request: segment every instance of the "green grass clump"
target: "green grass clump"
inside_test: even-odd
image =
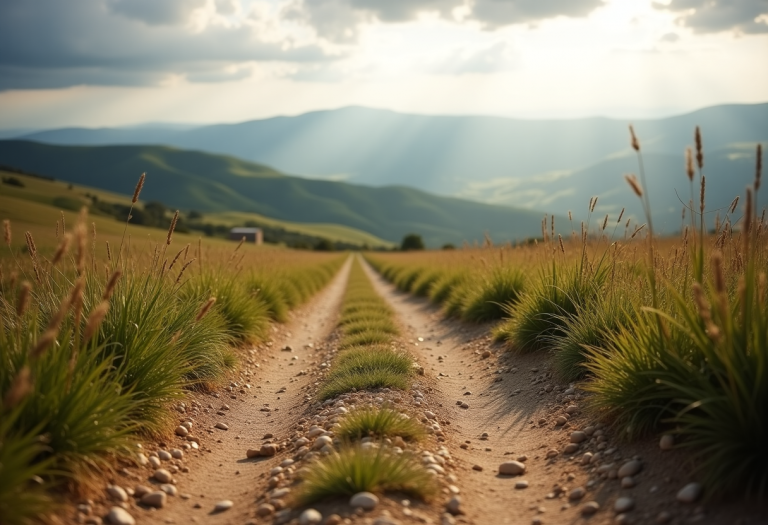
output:
[[[335,436],[345,440],[358,440],[365,437],[381,438],[398,436],[407,441],[416,441],[424,437],[424,430],[421,424],[399,412],[389,408],[362,408],[357,409],[346,415],[339,425],[335,430]]]
[[[425,271],[412,283],[411,292],[416,296],[421,297],[425,297],[429,296],[433,286],[443,275],[443,271],[439,270],[428,270],[430,271]]]
[[[513,350],[525,352],[551,348],[553,337],[564,336],[564,328],[567,319],[578,315],[579,307],[586,305],[596,297],[605,278],[605,272],[601,271],[587,277],[576,266],[566,271],[564,275],[554,268],[551,272],[543,273],[537,285],[522,295],[519,301],[506,308],[510,319],[494,330],[495,339],[505,341]]]
[[[392,340],[393,335],[392,332],[370,328],[353,334],[345,335],[340,341],[338,345],[339,349],[345,349],[353,347],[371,345],[380,345],[388,343]]]
[[[436,304],[442,304],[446,302],[451,295],[453,290],[458,287],[462,287],[463,284],[470,279],[469,272],[461,271],[454,271],[452,272],[446,272],[435,281],[432,286],[429,295],[430,300]]]
[[[393,388],[406,389],[408,385],[408,378],[412,374],[413,360],[407,353],[395,351],[385,346],[364,346],[344,350],[337,356],[329,373],[326,377],[318,395],[320,399],[325,400],[353,390],[365,390],[389,387]]]
[[[347,336],[355,335],[367,331],[378,331],[393,335],[397,335],[399,331],[393,320],[388,318],[383,318],[373,319],[369,318],[367,319],[358,319],[357,321],[344,324],[342,328],[343,333]]]
[[[480,285],[479,289],[467,295],[461,316],[464,320],[477,322],[490,321],[502,318],[507,310],[518,300],[524,288],[525,274],[519,269],[507,267],[498,267],[493,269]]]
[[[398,491],[426,501],[437,492],[437,486],[434,477],[410,454],[394,454],[383,447],[366,449],[359,447],[347,448],[338,453],[327,456],[311,464],[298,491],[297,499],[300,504],[308,504],[338,497],[348,497],[363,491],[378,493],[389,491]]]

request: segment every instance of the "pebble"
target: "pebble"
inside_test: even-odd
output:
[[[473,465],[472,469],[476,471],[483,471],[483,467],[479,465]]]
[[[183,452],[179,449],[173,449],[169,452],[171,452],[171,456],[176,459],[182,459],[183,457]]]
[[[112,507],[108,514],[106,518],[109,523],[113,525],[135,525],[136,521],[126,510],[120,507]]]
[[[312,448],[316,450],[322,449],[325,445],[331,446],[333,443],[333,439],[329,436],[319,436],[314,442]]]
[[[128,500],[128,495],[126,491],[121,487],[113,485],[109,485],[107,488],[107,492],[111,499],[116,500],[114,501],[124,502]]]
[[[582,487],[577,487],[573,489],[572,489],[569,494],[569,499],[574,500],[582,499],[586,494],[586,490]]]
[[[634,478],[630,476],[626,476],[621,479],[621,487],[624,488],[633,488],[636,484]]]
[[[318,511],[314,509],[310,508],[303,511],[299,518],[299,525],[316,525],[321,523],[322,519],[322,514]]]
[[[264,503],[259,506],[256,511],[257,516],[264,517],[271,516],[275,511],[275,507],[268,503]]]
[[[157,508],[161,508],[165,505],[167,498],[166,492],[161,491],[154,491],[143,495],[140,500],[142,504],[152,507]]]
[[[522,480],[515,482],[515,489],[524,489],[528,488],[529,484],[528,481]]]
[[[566,413],[570,415],[573,414],[578,411],[578,407],[574,405],[569,405],[565,410]]]
[[[696,483],[690,483],[685,486],[678,492],[676,497],[679,502],[686,503],[693,503],[700,497],[702,488],[700,484]]]
[[[436,416],[433,412],[429,411],[426,411],[424,414],[427,419],[435,419],[436,417]]]
[[[446,507],[447,511],[454,515],[460,514],[461,512],[460,508],[461,504],[461,498],[458,496],[454,496],[447,502]]]
[[[581,514],[587,516],[592,515],[598,511],[600,507],[598,503],[594,501],[591,501],[584,504],[581,508]]]
[[[160,468],[161,464],[161,462],[159,458],[155,456],[150,456],[148,460],[150,465],[154,468]]]
[[[378,518],[373,521],[372,525],[400,525],[400,522],[390,517],[386,516],[383,516]]]
[[[176,496],[178,495],[178,491],[176,487],[174,485],[170,484],[161,484],[159,488],[168,495],[171,496]]]
[[[228,425],[222,422],[218,422],[217,424],[216,422],[215,428],[223,430],[225,430],[225,431],[229,429]]]
[[[337,514],[331,514],[331,515],[327,517],[323,524],[324,525],[340,525],[343,521],[341,517]]]
[[[175,434],[181,437],[185,437],[189,434],[189,430],[186,427],[182,426],[178,426],[175,431]]]
[[[582,457],[581,462],[582,465],[586,465],[590,463],[594,455],[590,452],[586,452]]]
[[[571,443],[565,447],[564,452],[566,454],[571,454],[577,451],[579,447],[579,445],[575,443]]]
[[[562,416],[558,416],[555,421],[556,422],[556,426],[561,426],[565,424],[568,421],[566,417]]]
[[[137,485],[134,489],[134,497],[139,498],[145,494],[150,492],[153,490],[152,489],[144,485]]]
[[[214,507],[214,512],[222,512],[228,510],[233,507],[233,502],[230,500],[222,500],[218,502],[217,502]]]
[[[259,451],[259,455],[264,456],[274,456],[278,450],[278,446],[274,444],[265,444],[261,446]]]
[[[635,503],[633,499],[628,497],[621,497],[616,500],[614,507],[614,511],[620,514],[632,510],[634,507]]]
[[[547,451],[546,456],[547,459],[554,457],[555,457],[560,453],[555,449],[551,449]]]
[[[172,455],[168,452],[164,450],[160,450],[158,453],[158,457],[163,461],[168,461],[172,459]]]
[[[658,523],[663,524],[667,523],[672,519],[672,515],[669,512],[665,511],[661,511],[657,516],[655,521]]]
[[[641,462],[637,460],[632,460],[623,464],[620,468],[617,475],[621,478],[629,476],[633,476],[641,470],[642,466]]]
[[[163,469],[158,469],[153,473],[153,478],[161,483],[169,483],[172,481],[172,477],[171,473],[167,470]]]
[[[575,431],[571,433],[570,439],[571,443],[580,443],[587,440],[587,436],[585,432],[581,431]]]
[[[353,507],[360,507],[366,510],[371,510],[375,508],[379,501],[379,498],[375,495],[369,492],[360,492],[350,497],[350,505]]]
[[[666,451],[671,450],[674,446],[674,435],[666,434],[661,436],[659,445],[660,449]]]
[[[504,475],[519,475],[525,473],[526,467],[524,463],[517,461],[509,461],[502,463],[499,467],[499,474]]]

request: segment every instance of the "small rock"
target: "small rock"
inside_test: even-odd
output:
[[[319,511],[310,508],[303,511],[299,518],[299,525],[316,525],[321,523],[322,519],[322,515]]]
[[[582,457],[581,462],[582,465],[589,465],[594,455],[590,452],[586,452]]]
[[[135,525],[136,521],[126,510],[120,507],[112,507],[106,517],[108,522],[113,525]]]
[[[182,459],[183,457],[183,452],[179,449],[172,449],[171,452],[171,456],[176,459]]]
[[[679,502],[686,503],[693,503],[700,497],[702,488],[700,484],[696,483],[690,483],[685,486],[678,492],[676,497]]]
[[[586,490],[582,487],[577,487],[573,489],[572,489],[569,494],[569,499],[574,500],[582,499],[586,494]]]
[[[615,512],[620,514],[632,510],[634,507],[635,503],[633,499],[628,497],[620,497],[615,501],[614,508]]]
[[[379,501],[377,496],[369,492],[359,492],[351,497],[350,502],[351,507],[360,507],[366,510],[371,510],[375,508]]]
[[[189,430],[186,427],[182,426],[178,426],[175,431],[175,434],[181,437],[185,437],[189,434]]]
[[[659,445],[661,450],[667,451],[672,449],[674,446],[674,435],[666,434],[661,436]]]
[[[655,522],[661,524],[665,524],[669,522],[672,518],[672,516],[669,512],[665,511],[661,511],[657,516]]]
[[[216,422],[215,428],[223,430],[225,430],[225,431],[229,429],[228,425],[222,422],[218,422],[217,424]]]
[[[163,469],[158,469],[154,472],[153,477],[154,479],[161,483],[169,483],[172,481],[172,477],[171,473],[167,470]]]
[[[574,405],[569,405],[565,410],[566,413],[570,415],[571,415],[577,412],[578,411],[578,407]]]
[[[581,431],[575,431],[571,433],[570,439],[571,443],[579,443],[583,442],[587,440],[587,436],[585,432]]]
[[[473,465],[472,469],[476,471],[483,471],[483,467],[479,465]]]
[[[637,460],[632,460],[623,464],[620,468],[617,475],[621,478],[628,476],[633,476],[641,470],[642,466],[641,462]]]
[[[178,491],[176,487],[174,485],[170,484],[161,484],[159,488],[168,495],[170,496],[174,496],[174,497],[178,495]]]
[[[520,480],[515,483],[515,489],[524,489],[528,488],[529,484],[528,482],[524,480]]]
[[[261,454],[260,455],[260,450],[254,449],[248,449],[246,453],[246,457],[249,458],[259,457]]]
[[[214,512],[223,512],[232,508],[233,504],[234,503],[230,500],[222,500],[218,502],[217,502],[214,507]]]
[[[111,499],[120,502],[124,502],[128,500],[128,496],[126,491],[121,487],[113,485],[109,485],[107,488],[107,492]]]
[[[319,436],[314,442],[312,448],[316,450],[322,449],[325,445],[332,446],[334,440],[329,436]]]
[[[170,453],[164,450],[160,450],[158,453],[158,457],[163,461],[168,461],[172,459],[172,457]]]
[[[488,350],[484,350],[481,355],[484,359],[489,357],[491,356],[491,352]]]
[[[626,476],[621,479],[621,487],[624,488],[633,488],[636,484],[634,478],[630,476]]]
[[[137,485],[134,489],[134,496],[135,498],[139,498],[148,493],[152,491],[152,489],[146,486],[142,485]]]
[[[340,525],[343,521],[341,517],[337,514],[331,514],[331,515],[327,517],[323,524],[324,525]]]
[[[271,516],[275,511],[275,507],[268,503],[264,503],[259,506],[256,511],[257,516],[264,517]]]
[[[140,502],[145,505],[156,508],[161,508],[165,505],[167,498],[166,492],[160,491],[153,491],[142,496]]]
[[[372,525],[401,525],[400,522],[388,516],[381,516],[373,521]]]
[[[585,516],[589,516],[594,514],[598,511],[600,507],[598,503],[594,501],[591,501],[584,504],[581,508],[581,514]]]
[[[560,453],[555,449],[549,449],[546,454],[546,458],[549,459],[557,456]]]
[[[499,474],[504,475],[519,475],[525,473],[526,467],[524,463],[517,461],[509,461],[502,463],[499,467]]]
[[[274,456],[278,450],[278,446],[274,444],[265,444],[261,446],[259,451],[259,455],[264,456]]]
[[[555,421],[556,425],[557,426],[561,426],[565,424],[568,420],[566,417],[562,416],[558,416]]]
[[[425,417],[428,419],[436,419],[436,415],[432,412],[430,411],[426,411],[425,413]]]
[[[458,496],[454,496],[447,502],[446,507],[447,511],[454,515],[460,514],[461,512],[460,508],[461,504],[461,498]]]
[[[570,443],[565,447],[564,452],[566,454],[571,454],[575,452],[579,449],[579,445],[575,443]]]

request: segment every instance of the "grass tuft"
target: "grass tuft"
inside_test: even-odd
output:
[[[345,440],[357,440],[367,437],[381,438],[398,436],[407,441],[419,441],[424,435],[424,430],[421,424],[409,417],[395,410],[388,408],[370,408],[357,409],[346,415],[335,430],[335,436]]]

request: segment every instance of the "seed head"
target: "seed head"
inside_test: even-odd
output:
[[[106,301],[109,300],[123,272],[119,269],[116,269],[112,275],[107,283],[102,299]]]
[[[205,316],[216,301],[216,297],[210,297],[202,307],[196,317],[194,321],[198,322]]]
[[[762,145],[758,143],[757,147],[756,158],[756,172],[754,186],[755,193],[757,194],[761,184],[762,160]]]
[[[686,150],[686,173],[689,179],[689,181],[693,181],[694,175],[693,153],[689,146]]]
[[[136,186],[134,192],[132,199],[132,204],[135,204],[138,200],[141,191],[144,184],[146,174],[142,173]]]
[[[179,273],[179,274],[175,282],[176,285],[180,282],[183,275],[185,271],[196,259],[193,258],[184,265]]]
[[[703,169],[703,151],[702,140],[699,126],[696,126],[695,133],[696,157],[697,162],[699,170]]]
[[[36,257],[37,251],[35,243],[31,234],[28,230],[25,234],[25,237],[28,250],[30,257],[34,260]]]
[[[63,236],[61,241],[56,251],[52,260],[52,265],[55,266],[63,257],[66,253],[68,249],[72,236],[68,233]]]
[[[89,341],[98,330],[109,309],[109,302],[105,300],[100,303],[89,315],[86,323],[86,327],[84,333],[84,341]]]
[[[740,198],[741,197],[737,195],[734,199],[729,207],[729,209],[728,213],[730,214],[734,213],[735,210]]]
[[[703,219],[703,214],[705,207],[705,195],[706,179],[703,175],[701,178],[700,193],[700,211],[702,214],[702,221]]]
[[[559,234],[558,233],[559,245],[562,253],[565,254],[565,251],[562,236]]]
[[[724,294],[726,291],[725,279],[723,265],[723,261],[722,252],[716,251],[712,256],[713,273],[714,279],[715,288],[718,294]]]
[[[10,220],[6,219],[3,221],[4,229],[4,239],[6,244],[10,247],[12,239],[11,225]]]
[[[170,245],[172,241],[172,236],[176,226],[179,214],[179,210],[176,210],[171,222],[167,236],[166,245]]]
[[[619,216],[617,220],[617,224],[621,223],[623,215],[625,211],[625,208],[622,208],[622,209]]]
[[[629,128],[630,133],[631,137],[631,146],[634,150],[639,152],[640,148],[639,142],[636,136],[632,125],[630,125]]]
[[[625,179],[631,187],[635,194],[639,197],[643,197],[643,192],[639,182],[634,174],[625,175]]]
[[[27,281],[23,281],[21,284],[21,288],[18,295],[16,312],[18,317],[21,318],[25,312],[29,304],[31,290],[32,288],[31,284]]]

